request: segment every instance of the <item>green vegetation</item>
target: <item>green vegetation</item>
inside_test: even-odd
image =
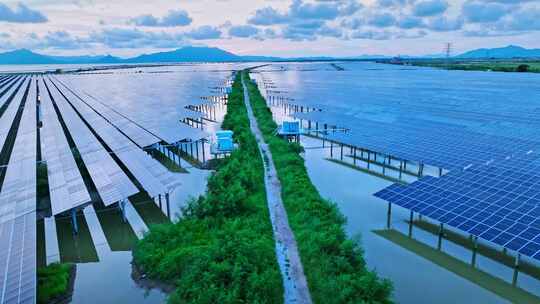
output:
[[[72,264],[59,264],[55,263],[46,267],[38,268],[38,280],[37,303],[50,303],[57,299],[67,296],[70,290],[70,279],[75,266]]]
[[[540,61],[464,61],[462,62],[452,61],[448,63],[440,60],[434,60],[432,61],[412,61],[412,65],[440,68],[451,70],[481,71],[510,72],[525,72],[540,73]]]
[[[134,260],[138,267],[151,278],[173,284],[177,289],[169,296],[168,303],[283,303],[283,289],[281,277],[275,255],[273,235],[267,207],[262,164],[256,141],[249,128],[249,122],[243,100],[243,91],[239,77],[237,77],[228,104],[228,112],[221,127],[234,131],[234,136],[239,148],[226,160],[219,163],[217,170],[209,179],[207,192],[204,197],[191,200],[183,210],[184,216],[176,222],[152,226],[146,236],[137,243],[133,252]]]
[[[260,128],[271,150],[273,158],[282,186],[282,197],[288,213],[289,222],[294,232],[312,297],[314,303],[391,303],[390,298],[392,287],[389,281],[380,279],[374,272],[367,270],[362,251],[357,242],[348,239],[343,227],[346,221],[339,211],[336,205],[322,198],[308,176],[303,159],[299,154],[303,149],[299,144],[291,143],[274,135],[277,125],[273,120],[271,111],[267,106],[257,87],[249,81],[248,86],[252,106]],[[246,72],[245,77],[249,78]]]

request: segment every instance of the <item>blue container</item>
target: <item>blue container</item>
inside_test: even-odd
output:
[[[228,130],[224,130],[226,131],[220,131],[216,132],[217,142],[217,146],[218,150],[223,151],[230,151],[234,149],[233,134],[233,132]]]

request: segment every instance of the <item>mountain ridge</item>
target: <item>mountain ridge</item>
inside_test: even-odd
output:
[[[365,60],[391,58],[391,56],[379,55],[362,55],[346,57],[332,57],[328,56],[306,57],[287,58],[271,56],[242,56],[214,47],[203,47],[188,46],[179,49],[140,55],[128,58],[122,58],[110,55],[105,55],[59,56],[47,55],[36,53],[27,49],[21,49],[0,53],[0,64],[4,65],[27,64],[121,64],[144,63],[163,63],[186,62],[209,62],[272,61],[340,60]],[[519,46],[509,45],[509,46],[497,48],[484,48],[472,50],[456,56],[453,58],[462,59],[477,59],[494,58],[498,59],[521,58],[540,58],[540,49],[527,49]],[[402,58],[438,58],[434,55],[430,56],[405,56]]]

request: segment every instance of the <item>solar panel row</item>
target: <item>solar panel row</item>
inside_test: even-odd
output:
[[[42,158],[45,162],[47,166],[47,172],[52,214],[56,215],[69,210],[86,204],[90,202],[91,198],[76,163],[72,152],[57,115],[54,110],[52,102],[42,79],[40,79],[39,86],[43,127],[41,129],[41,140]]]
[[[36,295],[36,193],[37,186],[36,167],[37,154],[36,109],[37,94],[35,79],[31,79],[28,85],[29,89],[24,96],[19,95],[15,97],[23,99],[26,95],[26,100],[15,102],[21,105],[22,115],[17,133],[0,194],[0,237],[2,246],[0,252],[0,303],[34,303]]]
[[[405,122],[381,122],[364,119],[358,119],[344,114],[317,112],[295,113],[294,118],[316,121],[350,129],[348,133],[331,133],[325,137],[331,140],[385,154],[398,158],[414,161],[447,169],[461,169],[471,164],[476,164],[502,158],[519,151],[523,152],[540,147],[540,143],[533,141],[472,132],[466,128],[460,128],[452,125],[418,119]]]
[[[52,83],[46,81],[48,88],[52,95],[53,103],[57,105],[61,116],[67,127],[75,143],[100,197],[106,206],[113,204],[139,192],[135,186],[116,163],[109,153],[105,149],[92,133],[88,126],[80,119],[75,111]]]
[[[157,161],[152,158],[117,129],[106,121],[105,119],[81,100],[70,91],[65,91],[64,94],[68,101],[86,121],[104,142],[115,154],[120,160],[141,184],[144,189],[153,197],[169,192],[173,187],[178,186],[178,182],[170,172]]]
[[[395,184],[376,193],[375,196],[459,229],[506,248],[540,260],[540,178],[539,166],[540,153],[530,153],[517,156],[489,164],[473,166],[463,171],[453,171],[439,178],[427,176],[409,185],[401,185]]]

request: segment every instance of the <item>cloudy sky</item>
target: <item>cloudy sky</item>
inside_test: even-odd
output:
[[[319,55],[350,56],[365,54],[403,55],[421,55],[441,53],[446,42],[452,42],[454,54],[479,47],[498,47],[513,44],[531,48],[540,48],[540,0],[317,0],[160,0],[146,1],[124,0],[34,0],[22,1],[0,0],[0,51],[26,48],[49,54],[66,55],[99,54],[107,53],[119,56],[129,56],[141,53],[173,49],[188,45],[200,45],[220,47],[237,54],[288,56],[315,56]]]

